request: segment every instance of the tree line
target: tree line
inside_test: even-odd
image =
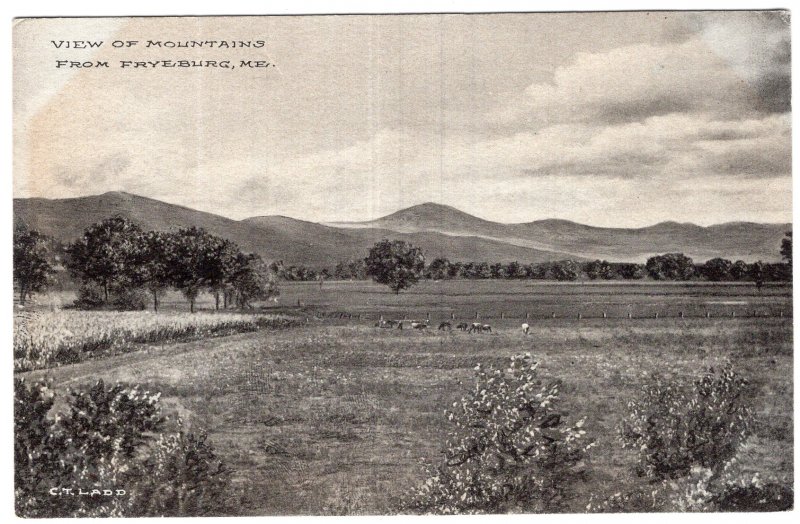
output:
[[[208,233],[203,228],[189,227],[170,232],[142,230],[138,225],[121,216],[114,216],[88,227],[81,238],[67,246],[64,251],[64,266],[71,276],[80,280],[82,285],[76,305],[83,307],[115,306],[124,309],[137,308],[142,292],[150,295],[153,307],[157,311],[163,294],[169,289],[179,290],[189,302],[190,311],[194,312],[197,297],[203,292],[214,294],[216,308],[233,306],[248,307],[252,301],[266,299],[278,293],[274,276],[259,255],[245,253],[233,242]],[[34,231],[16,231],[14,237],[14,279],[18,289],[21,303],[33,292],[42,290],[50,283],[56,271],[47,250],[47,238]]]
[[[645,264],[612,262],[601,260],[582,262],[567,260],[525,264],[515,261],[507,263],[461,262],[439,257],[427,264],[421,250],[404,241],[383,239],[371,248],[366,258],[339,263],[331,270],[299,265],[288,265],[276,260],[267,267],[259,255],[243,253],[236,244],[195,227],[183,228],[175,232],[145,231],[121,216],[115,216],[86,228],[82,238],[65,248],[65,266],[71,275],[80,279],[83,284],[78,303],[84,306],[107,305],[114,294],[117,306],[126,307],[132,295],[145,289],[151,296],[156,311],[163,291],[172,288],[183,292],[193,312],[198,294],[206,290],[214,295],[216,309],[234,304],[246,308],[252,300],[264,299],[277,294],[276,278],[292,281],[359,280],[370,278],[388,286],[397,293],[422,279],[527,279],[573,281],[583,278],[590,280],[637,280],[647,278],[658,280],[754,281],[759,288],[766,281],[792,281],[792,233],[788,231],[780,246],[781,263],[747,262],[716,258],[698,264],[682,253],[668,253],[650,257]],[[55,271],[48,250],[48,239],[35,231],[14,231],[14,281],[22,303],[33,293],[43,290],[52,280]]]
[[[470,262],[451,261],[446,258],[435,258],[420,271],[418,278],[433,280],[464,279],[523,279],[573,281],[581,279],[592,280],[638,280],[647,278],[658,280],[754,281],[791,281],[791,265],[787,263],[767,263],[761,262],[747,263],[741,260],[732,261],[724,258],[715,258],[703,263],[696,263],[690,258],[681,253],[669,253],[650,257],[645,264],[613,262],[598,259],[584,262],[568,260],[534,263],[522,263],[515,261],[506,263]],[[364,260],[338,263],[333,270],[326,268],[320,270],[302,265],[285,265],[281,262],[273,262],[269,267],[280,279],[289,281],[364,280],[370,277]],[[399,249],[408,251],[412,246]]]

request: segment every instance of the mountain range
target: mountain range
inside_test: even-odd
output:
[[[363,258],[373,244],[383,238],[404,240],[422,248],[427,260],[444,256],[452,261],[523,262],[528,263],[568,259],[605,259],[610,261],[643,262],[655,253],[682,252],[699,262],[719,256],[733,260],[756,261],[778,261],[780,244],[785,232],[791,230],[791,224],[768,224],[745,222],[733,222],[705,227],[689,223],[665,222],[642,228],[601,228],[555,219],[512,224],[484,220],[449,206],[431,203],[416,205],[372,221],[317,223],[276,215],[260,216],[237,220],[124,192],[108,192],[100,195],[61,199],[26,198],[14,200],[14,225],[24,225],[63,242],[69,242],[80,237],[87,226],[116,214],[126,217],[145,229],[170,230],[191,226],[202,227],[211,233],[235,241],[245,251],[258,253],[266,260],[282,260],[287,264],[302,264],[314,267],[331,267],[339,262]]]

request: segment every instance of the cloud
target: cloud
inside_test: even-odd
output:
[[[600,52],[577,53],[571,61],[556,68],[550,80],[529,85],[523,94],[504,106],[496,117],[505,124],[535,128],[559,122],[584,122],[606,124],[641,121],[649,117],[678,113],[711,113],[720,118],[750,117],[765,113],[781,113],[789,110],[790,78],[790,47],[788,26],[780,16],[761,16],[705,17],[703,25],[693,37],[679,42],[634,44]]]

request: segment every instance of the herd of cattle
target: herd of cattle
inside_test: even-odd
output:
[[[375,324],[375,327],[391,329],[404,329],[404,325],[408,325],[413,329],[424,330],[429,327],[429,320],[384,320],[382,319]],[[492,329],[491,325],[477,322],[468,323],[462,322],[455,325],[455,329],[469,333],[492,333]],[[452,331],[454,328],[451,322],[444,321],[439,324],[437,329],[440,331]],[[529,330],[529,325],[525,323],[521,325],[523,333],[527,334]]]

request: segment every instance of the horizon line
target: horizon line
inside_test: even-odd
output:
[[[539,222],[558,221],[596,229],[616,229],[639,230],[647,229],[666,224],[673,224],[703,228],[708,228],[736,224],[777,225],[793,225],[793,221],[773,222],[756,222],[749,220],[730,220],[705,226],[692,222],[682,222],[675,220],[664,220],[645,226],[636,227],[604,226],[596,226],[568,219],[551,217],[531,220],[524,222],[503,222],[486,219],[460,209],[451,205],[428,201],[400,208],[390,213],[372,219],[360,220],[335,220],[317,221],[278,214],[254,215],[239,219],[228,216],[201,210],[182,204],[178,204],[123,190],[109,190],[101,193],[81,195],[82,196],[56,198],[44,197],[12,197],[12,200],[40,200],[55,201],[72,200],[118,194],[128,195],[133,197],[146,199],[165,204],[182,208],[196,212],[217,216],[237,222],[258,218],[268,218],[272,217],[281,218],[328,226],[335,224],[366,224],[384,219],[400,212],[423,206],[435,206],[448,208],[473,218],[494,224],[507,225],[517,225],[530,224]]]

